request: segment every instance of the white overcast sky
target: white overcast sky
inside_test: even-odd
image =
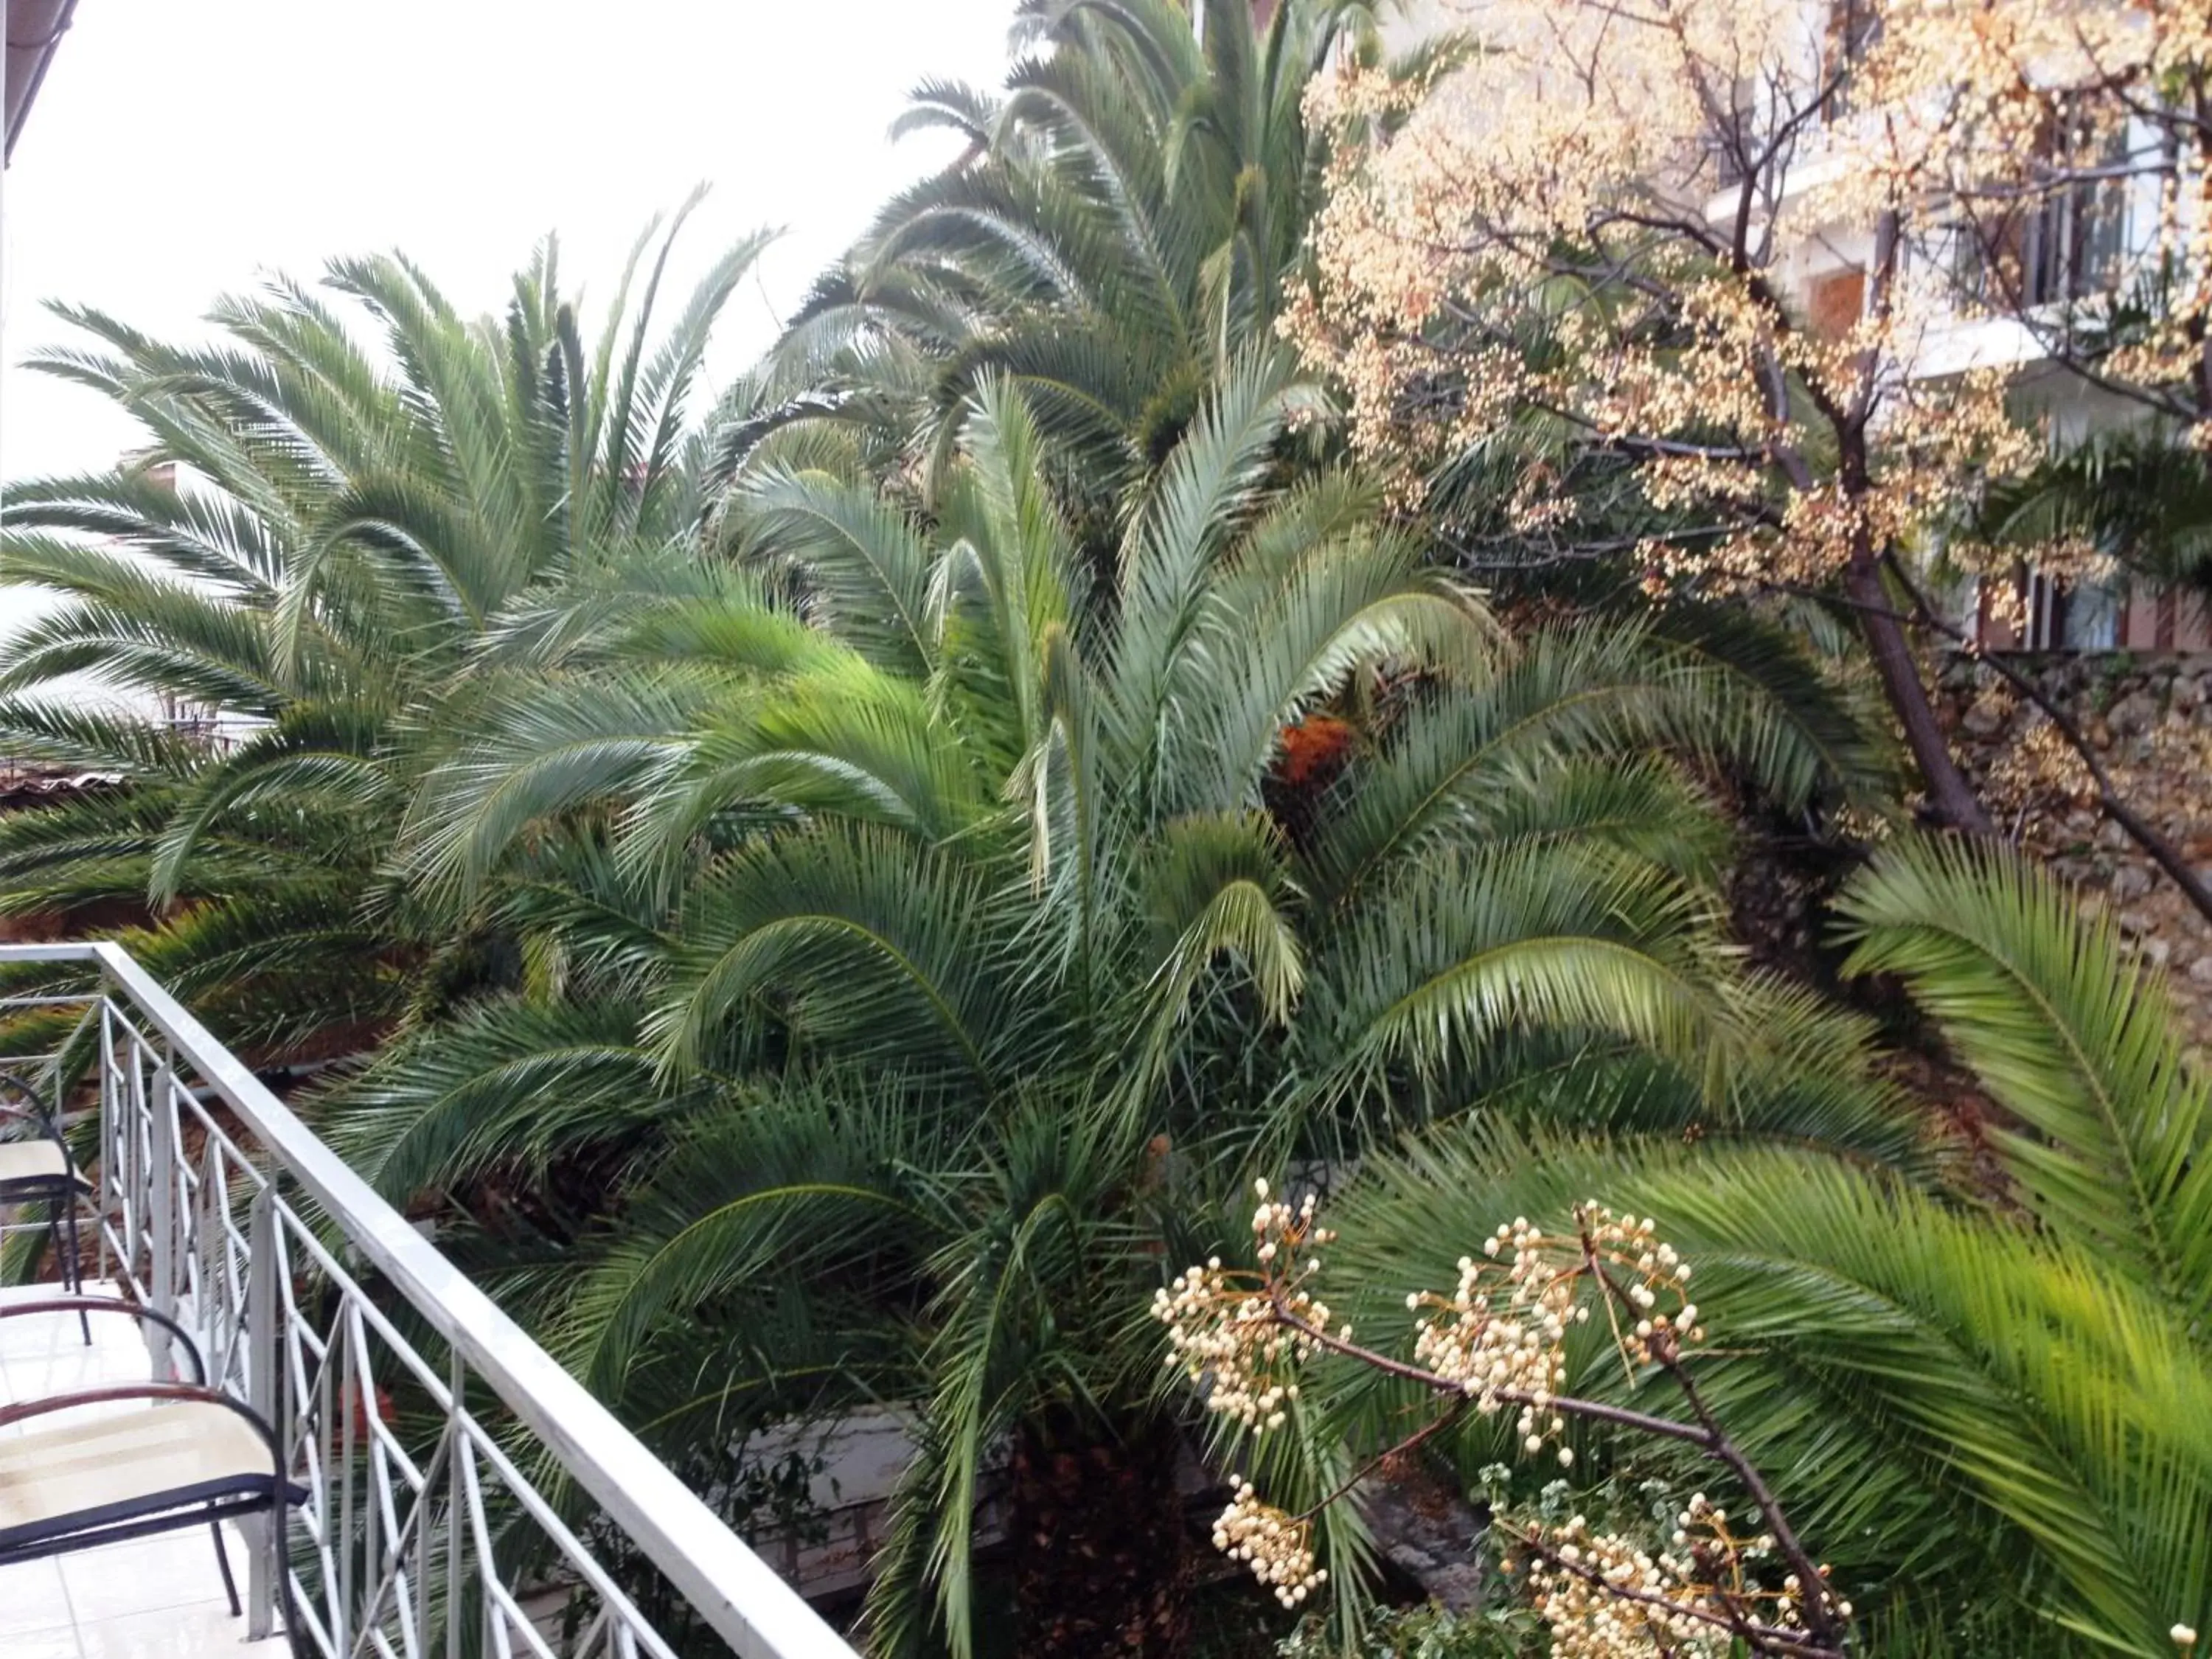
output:
[[[703,180],[714,187],[684,238],[683,276],[750,227],[785,227],[787,234],[727,315],[711,374],[724,380],[763,346],[820,267],[861,228],[881,198],[950,153],[941,134],[891,145],[886,135],[908,88],[927,76],[994,82],[1002,73],[1013,0],[81,0],[8,171],[0,216],[6,303],[0,322],[0,471],[9,477],[102,467],[133,442],[132,424],[95,397],[21,369],[25,352],[69,335],[39,302],[51,297],[94,305],[156,335],[190,337],[211,299],[273,269],[311,276],[333,254],[404,247],[465,310],[491,309],[539,236],[560,233],[565,286],[585,285],[587,315],[597,315],[636,231]],[[0,589],[0,635],[25,605]]]

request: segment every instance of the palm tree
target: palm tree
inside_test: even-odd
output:
[[[2056,449],[2036,471],[1991,490],[1982,506],[1978,530],[1995,539],[2032,550],[2070,541],[2086,542],[2131,576],[2163,586],[2212,592],[2212,473],[2203,453],[2153,425],[2142,425],[2092,435],[2069,447]]]
[[[424,908],[386,868],[413,788],[471,695],[484,645],[509,619],[686,537],[699,519],[702,444],[693,392],[709,330],[763,240],[750,237],[714,263],[671,329],[654,337],[661,275],[689,204],[655,248],[647,228],[597,342],[585,340],[549,240],[516,278],[503,318],[465,319],[419,268],[398,255],[334,261],[319,291],[285,280],[216,307],[217,343],[174,347],[95,311],[63,309],[94,343],[37,355],[32,366],[110,397],[145,427],[150,447],[112,471],[24,483],[9,491],[0,580],[61,596],[62,605],[15,641],[0,678],[0,747],[119,775],[127,787],[0,824],[0,908],[17,913],[144,907],[131,946],[235,1041],[274,1058],[351,1052],[401,1018],[508,972],[499,940],[467,915]],[[222,743],[182,736],[154,709],[191,711]],[[114,696],[112,707],[88,707],[65,683],[85,672]]]
[[[1121,496],[1143,485],[1238,356],[1270,339],[1321,198],[1326,145],[1301,111],[1309,80],[1344,51],[1373,51],[1365,6],[1344,0],[1287,0],[1261,23],[1245,0],[1024,0],[1016,40],[1027,47],[996,95],[953,83],[923,82],[896,131],[948,130],[966,143],[960,160],[892,198],[860,242],[823,277],[747,392],[755,418],[733,427],[725,456],[731,465],[781,424],[829,417],[863,434],[880,471],[917,459],[927,471],[948,458],[976,388],[996,378],[1017,386],[1052,441],[1079,509],[1113,525]]]
[[[2202,1628],[2212,1613],[2212,1358],[2204,1323],[2212,1285],[2212,1123],[2204,1082],[2185,1064],[2158,985],[2125,961],[2109,924],[2082,921],[2068,894],[2042,873],[1983,848],[1910,842],[1885,854],[1850,884],[1842,905],[1850,974],[1896,975],[1999,1110],[1981,1157],[1996,1162],[2004,1189],[1995,1202],[1960,1147],[1903,1162],[1729,1136],[1686,1146],[1668,1114],[1639,1101],[1601,1133],[1547,1121],[1518,1100],[1376,1161],[1338,1209],[1345,1316],[1380,1333],[1409,1287],[1449,1282],[1451,1257],[1504,1216],[1555,1214],[1589,1194],[1657,1217],[1697,1272],[1712,1350],[1698,1373],[1714,1410],[1775,1483],[1863,1615],[1869,1651],[2170,1656],[2172,1625]],[[1403,1432],[1397,1388],[1340,1378],[1307,1433],[1317,1453],[1285,1479],[1313,1486],[1361,1439]],[[1682,1465],[1598,1443],[1577,1462],[1598,1503],[1607,1478],[1692,1479]],[[1364,1560],[1358,1516],[1334,1518],[1337,1554],[1356,1582]],[[1577,1383],[1610,1399],[1637,1392],[1612,1366],[1582,1364]],[[1466,1468],[1501,1455],[1493,1437],[1474,1434],[1460,1450]]]
[[[1176,1651],[1184,1611],[1171,1462],[1178,1436],[1132,1292],[1158,1279],[1162,1218],[1212,1195],[1256,1150],[1329,1157],[1461,1100],[1477,1078],[1591,1046],[1659,1055],[1698,1099],[1729,1091],[1724,1057],[1759,1053],[1777,994],[1735,974],[1714,924],[1723,826],[1675,753],[1745,769],[1786,799],[1832,781],[1826,754],[1704,660],[1628,630],[1506,639],[1469,591],[1430,568],[1354,477],[1298,462],[1293,417],[1314,394],[1259,352],[1232,365],[1131,510],[1105,582],[1080,559],[1041,421],[1014,382],[988,380],[970,400],[933,520],[908,518],[860,476],[763,465],[726,516],[756,591],[545,611],[501,643],[523,664],[416,793],[400,860],[417,886],[465,908],[492,893],[532,981],[386,1054],[325,1103],[332,1133],[388,1194],[514,1192],[599,1194],[544,1229],[555,1271],[520,1273],[580,1373],[672,1451],[726,1449],[748,1425],[890,1399],[914,1410],[917,1446],[876,1584],[873,1624],[883,1650],[975,1646],[975,1515],[1002,1486],[1026,1652]],[[690,645],[680,661],[623,661],[596,642],[609,614]],[[1847,1110],[1836,1133],[1891,1134]]]

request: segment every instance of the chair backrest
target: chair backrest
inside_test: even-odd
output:
[[[21,1130],[10,1126],[28,1125],[31,1135],[42,1139],[59,1139],[58,1127],[34,1085],[16,1073],[0,1070],[0,1139],[26,1138]]]

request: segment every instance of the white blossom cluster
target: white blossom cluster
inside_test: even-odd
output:
[[[1743,1620],[1809,1640],[1797,1578],[1790,1575],[1779,1593],[1763,1589],[1746,1574],[1746,1565],[1772,1554],[1774,1540],[1765,1534],[1740,1539],[1729,1531],[1725,1513],[1699,1492],[1680,1514],[1668,1546],[1654,1550],[1631,1538],[1594,1530],[1581,1515],[1534,1537],[1526,1571],[1532,1604],[1551,1630],[1554,1659],[1718,1659],[1736,1650],[1734,1623]],[[1850,1616],[1850,1604],[1831,1598],[1832,1609],[1840,1619]]]
[[[1500,1225],[1483,1246],[1483,1258],[1462,1257],[1456,1288],[1449,1297],[1422,1291],[1407,1296],[1407,1308],[1424,1316],[1416,1323],[1415,1361],[1463,1391],[1486,1416],[1512,1402],[1521,1406],[1516,1428],[1522,1450],[1533,1455],[1565,1431],[1565,1420],[1552,1407],[1566,1382],[1565,1340],[1571,1325],[1589,1322],[1593,1302],[1608,1313],[1623,1350],[1641,1363],[1651,1359],[1656,1341],[1703,1340],[1696,1306],[1686,1297],[1690,1269],[1673,1247],[1657,1239],[1652,1218],[1619,1218],[1593,1200],[1577,1207],[1574,1230],[1549,1235],[1523,1217]],[[1636,1311],[1632,1320],[1607,1302],[1611,1292],[1594,1275],[1607,1273]],[[1572,1464],[1572,1449],[1560,1445],[1556,1453],[1562,1466]]]
[[[1232,1500],[1213,1523],[1212,1543],[1231,1559],[1244,1561],[1260,1583],[1268,1588],[1285,1607],[1295,1607],[1327,1581],[1328,1572],[1316,1565],[1310,1521],[1296,1518],[1259,1500],[1253,1483],[1231,1474]]]
[[[1298,1390],[1291,1370],[1316,1351],[1316,1333],[1330,1329],[1333,1312],[1309,1288],[1320,1269],[1319,1258],[1309,1253],[1332,1242],[1335,1234],[1315,1224],[1315,1199],[1309,1194],[1297,1207],[1272,1198],[1263,1179],[1254,1183],[1258,1202],[1251,1221],[1259,1272],[1225,1268],[1218,1256],[1188,1269],[1155,1295],[1154,1313],[1168,1328],[1169,1363],[1206,1388],[1206,1407],[1261,1433],[1283,1425]],[[1349,1340],[1349,1325],[1338,1327],[1338,1340]]]
[[[1692,1270],[1648,1218],[1620,1217],[1593,1200],[1575,1207],[1571,1226],[1548,1234],[1523,1216],[1497,1228],[1477,1256],[1462,1257],[1454,1294],[1413,1293],[1407,1306],[1418,1315],[1414,1359],[1441,1383],[1466,1394],[1485,1414],[1516,1406],[1522,1449],[1535,1453],[1565,1432],[1557,1399],[1566,1381],[1565,1344],[1570,1328],[1601,1311],[1622,1353],[1644,1363],[1705,1335],[1686,1289]],[[1154,1313],[1168,1328],[1169,1362],[1204,1389],[1206,1407],[1256,1433],[1282,1427],[1297,1397],[1297,1368],[1325,1346],[1351,1343],[1352,1333],[1313,1292],[1322,1249],[1335,1235],[1317,1224],[1312,1196],[1292,1206],[1258,1181],[1250,1222],[1255,1268],[1226,1267],[1218,1256],[1186,1270],[1155,1295]],[[1261,1501],[1251,1481],[1231,1476],[1231,1500],[1213,1525],[1215,1547],[1248,1566],[1286,1607],[1297,1606],[1327,1580],[1314,1555],[1311,1518],[1293,1516]],[[1646,1647],[1557,1647],[1563,1659],[1611,1659],[1663,1650]],[[1644,1558],[1622,1545],[1620,1571],[1669,1573],[1680,1565],[1671,1557]],[[1724,1519],[1699,1497],[1682,1525],[1725,1538]],[[1564,1611],[1580,1598],[1569,1573],[1548,1591]],[[1599,1544],[1575,1535],[1565,1546],[1579,1553]],[[1626,1629],[1610,1613],[1593,1629]],[[1562,1466],[1573,1462],[1571,1448],[1556,1448]]]

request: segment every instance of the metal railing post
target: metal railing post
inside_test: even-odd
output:
[[[452,1437],[452,1453],[444,1473],[447,1491],[446,1510],[445,1626],[447,1659],[465,1659],[465,1632],[459,1610],[466,1584],[465,1551],[469,1534],[468,1517],[464,1514],[465,1492],[460,1464],[466,1453],[455,1420],[466,1411],[467,1370],[458,1350],[448,1358],[451,1395],[447,1432]],[[426,1574],[423,1598],[427,1613],[429,1600]]]
[[[162,1044],[161,1064],[155,1073],[151,1106],[152,1133],[150,1183],[150,1273],[149,1289],[152,1310],[167,1319],[176,1317],[175,1285],[177,1232],[175,1166],[179,1152],[173,1092],[174,1073],[173,1051],[166,1041]],[[153,1327],[149,1341],[156,1377],[174,1377],[170,1335],[157,1324]]]
[[[114,1074],[112,1044],[113,1004],[112,980],[102,973],[94,1035],[99,1048],[100,1147],[97,1196],[98,1279],[108,1282],[110,1261],[110,1215],[125,1216],[128,1208],[121,1203],[125,1168],[119,1158],[118,1093]]]
[[[248,1402],[260,1419],[272,1426],[284,1462],[277,1472],[281,1480],[289,1473],[291,1449],[290,1417],[280,1396],[282,1371],[277,1353],[281,1263],[273,1170],[252,1199],[249,1219],[249,1275],[247,1284]],[[289,1541],[266,1516],[252,1517],[248,1582],[248,1640],[262,1640],[271,1634],[277,1586],[289,1569]]]
[[[117,1120],[118,1197],[124,1207],[120,1269],[125,1284],[144,1284],[141,1275],[149,1273],[149,1205],[150,1188],[144,1165],[149,1140],[141,1108],[145,1080],[141,1054],[125,1037],[129,1030],[124,1012],[110,994],[108,1035],[109,1042],[108,1073],[113,1092],[110,1103]]]

